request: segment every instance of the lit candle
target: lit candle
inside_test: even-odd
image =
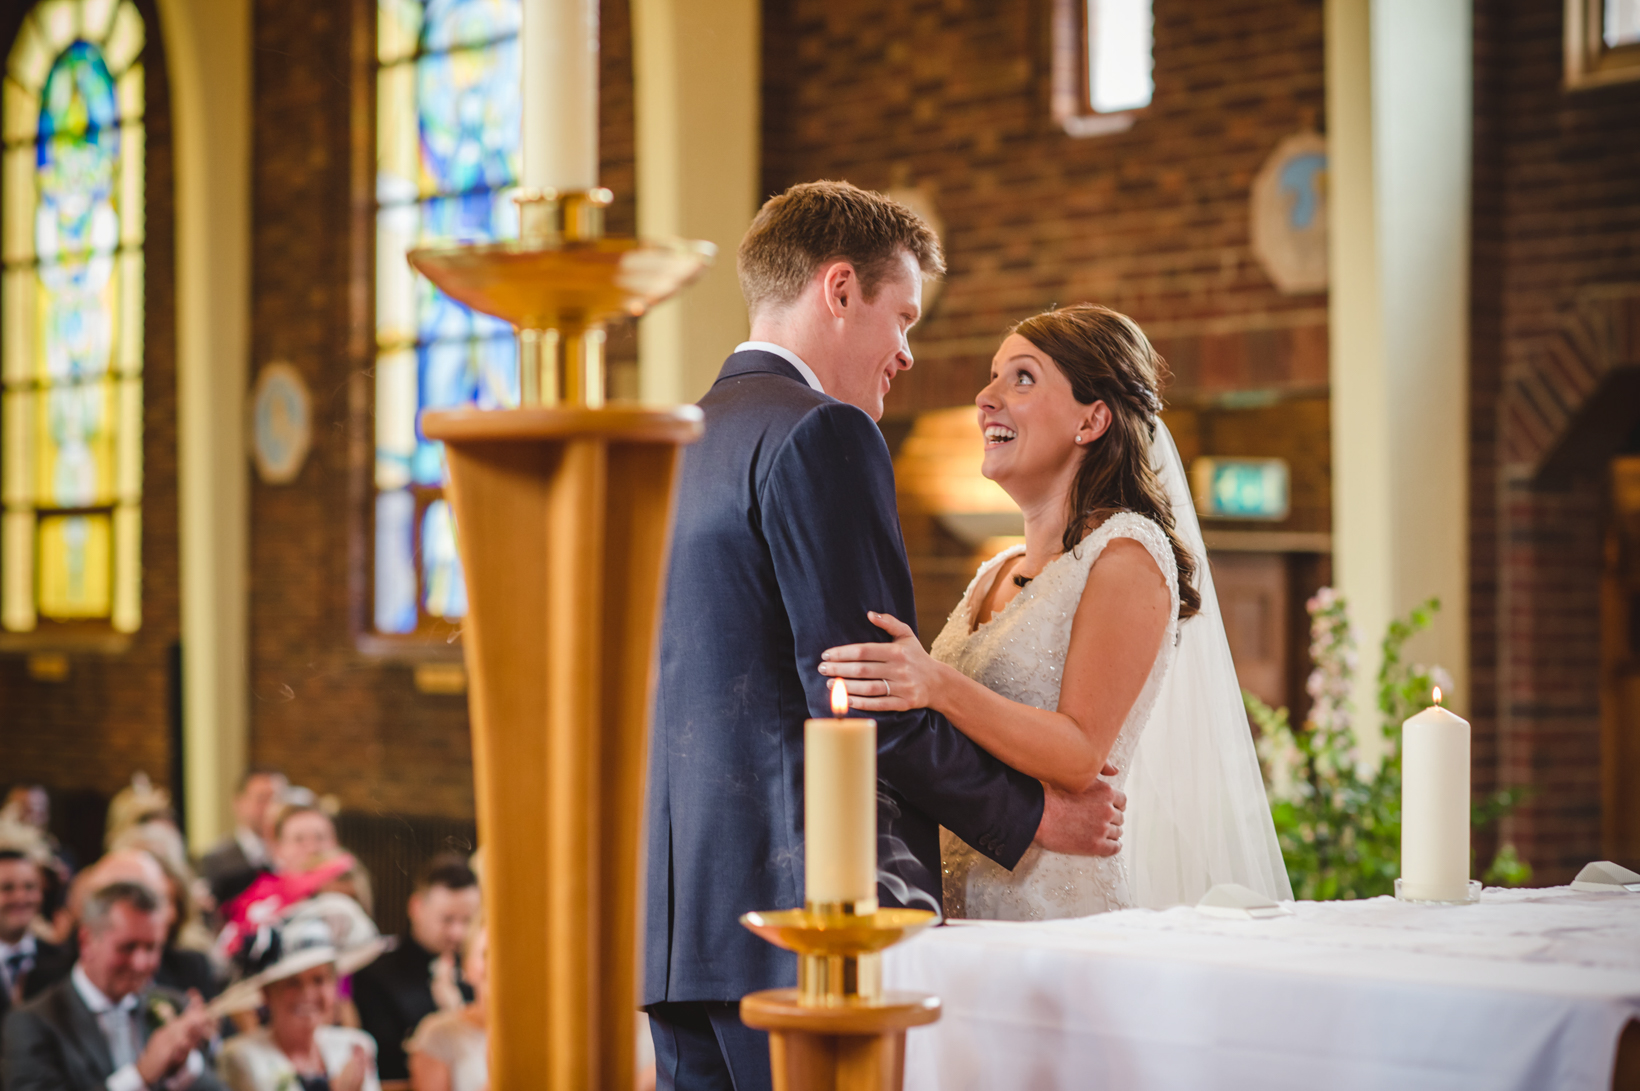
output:
[[[1401,858],[1402,896],[1410,900],[1459,902],[1467,899],[1470,864],[1470,723],[1440,706],[1441,690],[1434,689],[1435,704],[1404,721],[1402,739],[1402,833]]]
[[[522,184],[527,187],[582,191],[598,186],[598,0],[524,0],[520,35],[522,50]]]
[[[876,911],[876,729],[875,720],[847,718],[848,696],[842,679],[836,679],[831,688],[832,719],[808,719],[805,724],[805,758],[806,902],[810,908],[843,903],[861,914]]]

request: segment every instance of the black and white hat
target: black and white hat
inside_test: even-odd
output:
[[[391,947],[392,939],[381,937],[375,925],[354,900],[340,893],[324,893],[296,904],[279,922],[262,926],[243,944],[235,960],[241,977],[210,1006],[219,1015],[255,1009],[263,1004],[262,987],[332,963],[340,977],[357,972]]]

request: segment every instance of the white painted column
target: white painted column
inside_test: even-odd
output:
[[[1412,660],[1443,665],[1457,682],[1450,706],[1468,707],[1468,305],[1472,46],[1471,9],[1466,0],[1327,0],[1325,36],[1329,157],[1330,332],[1335,584],[1349,599],[1362,648],[1354,705],[1367,757],[1378,754],[1376,684],[1380,642],[1388,622],[1433,594],[1443,605],[1432,630],[1409,645]]]
[[[706,393],[728,353],[750,329],[735,273],[735,251],[760,202],[760,9],[756,0],[635,0],[632,4],[636,127],[637,222],[640,235],[675,236],[712,241],[719,247],[718,260],[699,283],[655,310],[639,323],[640,397],[651,403],[692,402]]]
[[[231,828],[229,801],[247,760],[248,646],[248,470],[244,432],[250,289],[251,3],[247,0],[159,0],[170,86],[175,140],[176,265],[181,607],[185,781],[188,840],[197,851]]]

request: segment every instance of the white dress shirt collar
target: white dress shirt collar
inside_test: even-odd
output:
[[[115,1070],[104,1082],[104,1091],[150,1091],[136,1064],[144,1051],[136,1012],[141,1001],[140,993],[129,993],[116,1006],[89,978],[77,962],[70,973],[73,987],[93,1014],[105,1038]],[[165,1091],[187,1091],[205,1070],[203,1059],[196,1049],[188,1054],[184,1064],[155,1086]]]
[[[128,1012],[133,1011],[138,1005],[140,998],[137,993],[128,994],[117,1005],[104,994],[86,975],[80,963],[76,962],[71,972],[71,979],[74,987],[86,1005],[93,1014],[103,1014],[118,1009]]]
[[[16,944],[9,944],[0,939],[0,964],[2,964],[14,954],[21,954],[32,957],[37,953],[37,941],[33,933],[25,931],[22,936]]]
[[[15,987],[13,960],[17,959],[16,971],[20,972],[32,966],[37,952],[36,936],[26,930],[16,944],[10,944],[0,940],[0,987],[8,991]]]
[[[771,342],[761,341],[746,341],[736,346],[734,352],[753,351],[761,351],[775,354],[790,363],[797,369],[808,385],[818,392],[825,393],[824,389],[814,372],[805,362],[789,349]]]

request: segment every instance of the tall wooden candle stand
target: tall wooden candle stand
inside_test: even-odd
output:
[[[485,853],[484,900],[490,939],[490,1076],[495,1091],[628,1091],[634,1086],[637,880],[650,695],[663,570],[679,449],[702,434],[699,409],[604,406],[603,327],[610,320],[641,313],[697,276],[713,255],[711,244],[608,238],[600,231],[607,190],[571,193],[531,192],[520,196],[522,236],[518,241],[412,252],[410,262],[455,300],[512,322],[520,332],[522,405],[519,409],[429,411],[421,419],[423,434],[444,444],[470,607],[462,633],[469,681],[479,835]]]
[[[741,923],[764,939],[799,954],[799,987],[747,994],[740,1003],[740,1017],[748,1026],[768,1030],[774,1091],[900,1091],[903,1084],[905,1032],[910,1028],[933,1023],[940,1017],[939,999],[929,994],[883,991],[880,981],[879,952],[932,924],[935,914],[925,910],[883,909],[856,914],[839,905],[809,905],[806,909],[744,914]]]

